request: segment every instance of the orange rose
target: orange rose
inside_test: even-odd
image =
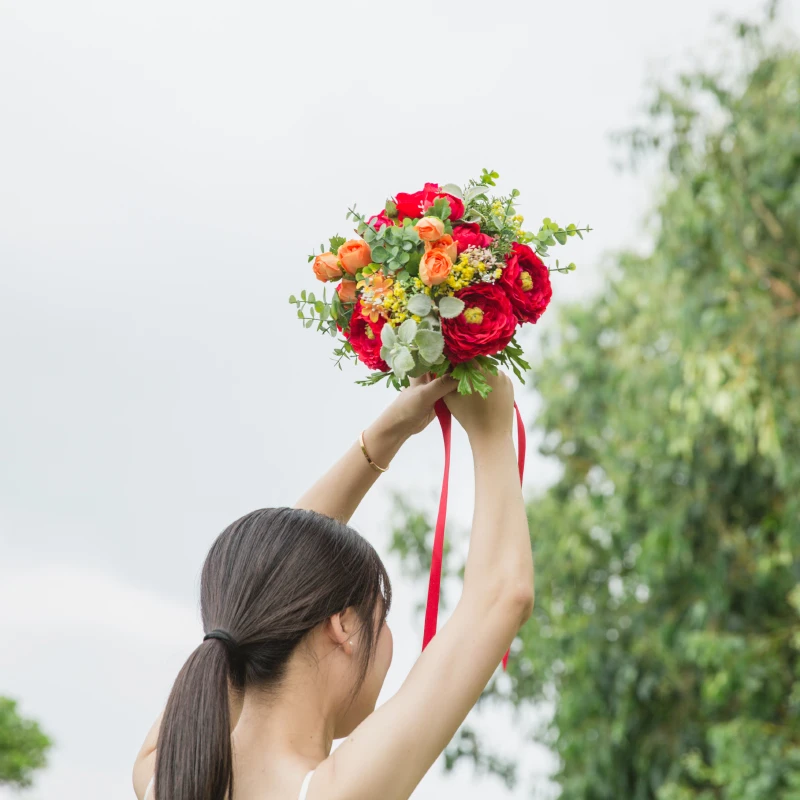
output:
[[[423,283],[428,286],[433,286],[438,285],[446,280],[452,268],[452,261],[445,249],[437,248],[433,248],[424,254],[420,262],[419,271],[419,276]]]
[[[338,263],[337,256],[330,252],[316,256],[313,265],[313,270],[316,277],[322,282],[337,280],[342,276],[342,270]]]
[[[342,303],[351,303],[355,302],[356,296],[356,281],[344,279],[337,287],[337,292]]]
[[[433,249],[440,249],[445,251],[450,258],[452,262],[455,262],[458,254],[457,251],[457,243],[455,242],[450,234],[444,234],[442,237],[432,242],[425,242],[425,251],[428,252]]]
[[[370,246],[364,241],[360,239],[355,239],[347,241],[338,248],[338,257],[345,271],[353,275],[360,269],[372,262]]]
[[[427,242],[439,239],[444,233],[444,225],[443,221],[435,217],[422,217],[414,227],[418,234],[420,239]]]

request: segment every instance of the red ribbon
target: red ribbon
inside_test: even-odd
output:
[[[435,404],[435,411],[442,431],[445,457],[443,478],[433,546],[423,638],[423,651],[437,631],[444,543],[444,538],[447,510],[450,466],[452,415],[442,399]],[[515,402],[514,408],[516,414],[518,446],[518,466],[521,485],[523,480],[526,449],[526,440],[525,427],[519,410]],[[502,660],[503,668],[506,669],[510,652],[506,652]]]

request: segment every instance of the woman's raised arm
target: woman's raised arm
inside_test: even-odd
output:
[[[505,374],[488,378],[494,389],[487,399],[450,395],[445,401],[469,435],[475,462],[475,509],[462,597],[450,618],[425,649],[397,694],[360,724],[342,745],[318,767],[310,786],[307,800],[406,800],[450,740],[479,697],[522,624],[530,616],[533,606],[533,563],[526,516],[512,438],[513,390]]]
[[[436,401],[455,390],[457,382],[448,376],[430,380],[426,377],[413,382],[412,386],[404,390],[363,433],[364,444],[371,459],[376,465],[386,468],[408,438],[426,427],[434,416],[433,408]],[[313,510],[346,523],[381,473],[370,465],[356,440],[344,454],[296,503],[294,507]]]

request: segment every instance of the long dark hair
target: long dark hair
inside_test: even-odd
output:
[[[201,581],[201,613],[205,633],[220,629],[230,634],[236,646],[222,639],[208,639],[198,646],[185,663],[172,688],[161,723],[158,740],[154,788],[160,800],[224,800],[233,796],[233,769],[229,688],[241,690],[248,686],[275,686],[282,680],[290,655],[308,632],[333,615],[353,606],[360,620],[359,669],[353,692],[354,696],[364,681],[374,654],[377,636],[391,603],[391,586],[385,568],[373,547],[349,526],[313,511],[286,508],[261,509],[241,517],[222,532],[212,546],[205,561]],[[383,601],[379,627],[374,626],[376,607]]]

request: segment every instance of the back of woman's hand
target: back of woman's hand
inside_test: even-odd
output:
[[[513,418],[514,394],[512,382],[504,372],[498,371],[497,375],[486,374],[486,381],[493,389],[484,400],[477,392],[470,395],[450,394],[445,398],[445,402],[453,415],[463,427],[470,438],[477,437],[511,434]]]

